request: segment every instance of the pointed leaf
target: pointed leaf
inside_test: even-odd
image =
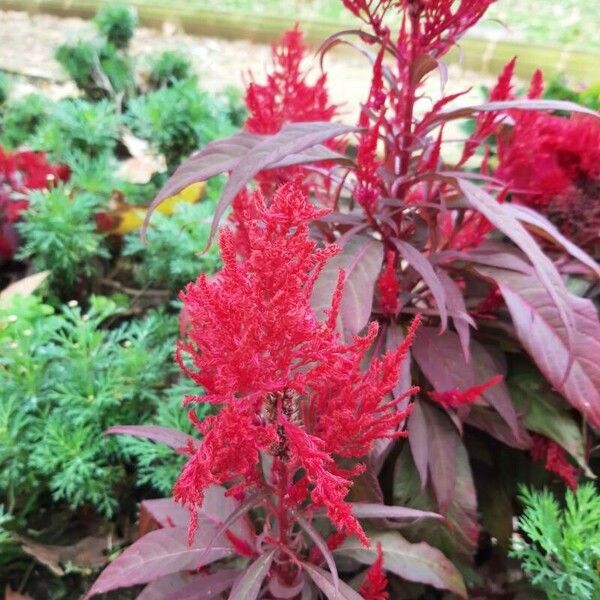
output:
[[[356,503],[351,503],[352,513],[355,517],[360,519],[365,518],[402,519],[408,519],[412,520],[426,518],[443,519],[442,515],[434,512],[420,510],[407,507],[397,506],[393,506],[371,503]]]
[[[201,530],[197,544],[193,547],[188,547],[187,528],[179,527],[172,527],[152,531],[135,542],[105,568],[85,597],[90,599],[93,595],[116,589],[151,582],[158,578],[178,572],[197,569],[204,565],[233,554],[233,550],[229,543],[222,539],[212,544],[211,550],[206,551],[206,538],[212,533]]]
[[[148,584],[141,593],[137,596],[136,600],[163,600],[173,593],[177,592],[191,581],[194,576],[186,573],[175,573],[161,578]]]
[[[575,316],[575,338],[573,344],[570,343],[568,331],[557,308],[535,273],[528,275],[481,266],[480,271],[496,281],[511,314],[516,331],[520,341],[552,386],[576,408],[587,417],[593,426],[600,430],[600,343],[600,324],[596,308],[591,301],[568,294],[569,307]],[[572,365],[565,381],[564,374],[569,363]]]
[[[172,498],[144,500],[140,505],[139,530],[141,536],[147,533],[151,527],[152,523],[160,527],[187,527],[189,523],[189,511]]]
[[[465,180],[457,179],[457,184],[464,194],[467,201],[473,208],[481,213],[497,228],[513,241],[527,256],[530,260],[540,281],[546,290],[556,309],[558,315],[563,324],[569,352],[563,375],[563,379],[567,377],[572,364],[572,352],[574,344],[574,317],[572,308],[568,301],[568,294],[561,277],[551,260],[547,257],[521,223],[508,211],[490,195],[481,188]]]
[[[229,179],[217,204],[207,245],[209,245],[222,216],[237,194],[242,191],[258,172],[271,168],[276,168],[282,164],[288,165],[306,162],[306,157],[302,155],[298,162],[290,161],[290,155],[297,154],[340,135],[350,133],[358,128],[337,123],[325,122],[287,123],[278,133],[266,137],[253,147],[235,166],[231,171]]]
[[[438,502],[439,510],[444,514],[446,513],[454,493],[456,482],[456,450],[459,439],[456,429],[446,414],[439,409],[427,402],[421,402],[422,408],[429,435],[429,460],[428,467],[432,485]]]
[[[433,267],[429,259],[420,252],[413,246],[404,241],[394,238],[393,242],[397,249],[410,266],[420,274],[430,290],[436,302],[441,321],[442,331],[446,329],[448,316],[446,294],[444,287]]]
[[[471,360],[467,363],[461,350],[461,341],[456,333],[448,331],[440,336],[433,327],[420,327],[412,347],[413,355],[425,375],[436,391],[442,392],[453,389],[467,389],[478,385],[498,374],[502,374],[502,368],[496,364],[488,351],[477,341],[471,339]],[[518,420],[517,414],[513,407],[508,389],[503,381],[482,393],[482,398],[499,413],[512,431],[514,439],[512,445],[519,448],[523,447],[524,431]]]
[[[200,445],[200,441],[193,437],[180,431],[160,426],[150,425],[146,426],[126,425],[112,426],[103,433],[106,435],[127,435],[144,438],[159,443],[169,446],[180,453],[187,454],[189,448],[197,449]]]
[[[313,581],[318,588],[324,593],[328,600],[364,600],[359,594],[342,581],[339,582],[339,590],[334,585],[331,574],[309,563],[303,562],[303,568]]]
[[[192,575],[189,582],[185,585],[172,593],[161,598],[161,600],[215,600],[221,597],[220,595],[231,587],[240,574],[239,570],[227,569],[220,569],[214,573],[206,575],[204,574]]]
[[[587,253],[569,240],[549,221],[542,215],[536,211],[528,207],[511,203],[506,205],[506,209],[510,212],[520,221],[529,226],[538,233],[548,239],[552,240],[562,247],[574,258],[586,266],[598,277],[600,277],[600,265]]]
[[[336,565],[330,550],[326,542],[317,530],[300,514],[294,511],[293,513],[296,520],[300,526],[310,537],[320,551],[328,566],[331,576],[331,580],[336,591],[338,591],[340,583]]]
[[[475,323],[467,311],[463,295],[460,289],[453,279],[442,269],[436,269],[436,272],[445,291],[449,313],[453,320],[454,326],[459,336],[463,353],[467,362],[469,361],[470,331],[469,327],[476,327]]]
[[[260,592],[263,582],[269,571],[275,554],[278,549],[274,549],[266,554],[262,555],[247,568],[236,581],[231,590],[229,600],[256,600]]]
[[[322,318],[331,305],[332,295],[337,285],[339,270],[344,269],[346,276],[340,309],[339,325],[346,336],[351,337],[357,334],[366,326],[369,321],[371,314],[375,286],[383,260],[383,247],[380,241],[367,236],[355,235],[349,239],[339,254],[328,261],[315,284],[311,299],[311,304],[317,316]]]
[[[408,430],[409,434],[408,438],[409,444],[415,465],[419,474],[422,490],[428,482],[428,469],[430,445],[429,446],[430,438],[427,423],[422,406],[423,401],[419,399],[415,401],[410,415],[408,421]]]
[[[508,383],[514,403],[523,414],[524,423],[528,429],[543,435],[553,440],[566,450],[579,464],[586,472],[587,477],[595,478],[590,470],[586,460],[585,445],[581,428],[574,419],[571,410],[567,410],[561,397],[552,391],[549,385],[538,371],[530,365],[525,365],[520,361],[518,367],[512,370]]]
[[[374,533],[370,537],[372,543],[370,548],[364,548],[356,538],[348,538],[335,552],[352,558],[364,564],[370,565],[374,563],[377,557],[376,544],[381,543],[384,557],[383,568],[408,581],[423,583],[441,589],[449,590],[462,598],[467,598],[464,581],[460,573],[441,551],[425,543],[412,544],[397,532],[388,532]]]

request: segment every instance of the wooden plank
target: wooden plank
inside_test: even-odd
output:
[[[466,69],[489,74],[497,74],[513,55],[518,55],[517,74],[522,78],[529,78],[537,68],[541,68],[548,77],[564,73],[573,81],[588,82],[600,80],[600,52],[573,50],[566,48],[527,44],[519,42],[486,40],[468,35],[460,41],[460,48],[450,52],[447,58],[448,62],[459,62]],[[243,14],[231,11],[209,10],[177,2],[167,5],[157,5],[145,0],[130,0],[129,4],[136,7],[143,25],[159,29],[167,21],[175,24],[188,34],[218,37],[229,39],[244,39],[260,43],[273,43],[283,31],[293,25],[295,18],[270,15]],[[30,13],[45,13],[63,17],[74,16],[88,19],[95,15],[100,6],[109,3],[104,0],[0,0],[0,10],[24,10]],[[303,19],[301,24],[308,43],[314,47],[344,26],[339,23]]]

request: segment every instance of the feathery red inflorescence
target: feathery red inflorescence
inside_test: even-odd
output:
[[[292,122],[329,121],[337,114],[337,106],[331,103],[327,87],[327,77],[324,73],[312,84],[307,82],[305,71],[302,64],[307,52],[302,33],[297,26],[283,34],[282,38],[272,47],[273,67],[264,85],[253,81],[249,84],[246,91],[246,105],[250,113],[243,128],[252,133],[265,134],[276,133],[284,124]]]
[[[367,334],[348,343],[342,342],[335,328],[344,281],[342,271],[325,322],[318,320],[309,304],[313,286],[326,261],[338,252],[336,245],[319,248],[309,237],[308,224],[327,212],[313,208],[297,183],[289,183],[278,190],[268,207],[259,193],[249,194],[246,226],[247,252],[240,261],[233,231],[226,230],[221,233],[220,244],[224,267],[211,281],[202,275],[181,294],[188,320],[187,339],[179,344],[178,359],[185,372],[207,392],[202,397],[186,399],[221,405],[221,412],[196,425],[205,438],[200,449],[190,458],[175,486],[175,498],[192,508],[201,504],[206,487],[215,483],[233,485],[236,490],[259,487],[259,452],[268,452],[289,471],[289,482],[301,471],[314,506],[322,506],[339,532],[356,534],[366,544],[367,539],[345,500],[354,476],[362,470],[360,459],[366,456],[377,439],[404,436],[399,429],[409,413],[397,410],[396,403],[385,399],[397,382],[399,367],[414,337],[418,321],[414,322],[401,346],[382,357],[373,359],[365,371],[360,366],[377,333],[377,324],[371,324]],[[307,495],[290,487],[288,497],[302,501]],[[335,462],[340,457],[355,465],[342,468]]]
[[[396,253],[392,251],[388,251],[386,258],[386,262],[385,267],[379,277],[377,283],[377,287],[379,294],[379,300],[381,308],[385,313],[393,316],[397,313],[399,306],[399,301],[398,296],[400,288],[396,273]]]
[[[559,476],[569,488],[576,490],[578,483],[579,473],[578,469],[568,462],[565,452],[562,447],[555,442],[541,435],[532,434],[533,445],[531,451],[532,459],[543,462],[546,470]]]
[[[454,389],[440,392],[438,391],[429,391],[430,398],[445,408],[458,408],[462,406],[468,406],[472,404],[487,390],[501,382],[503,378],[500,374],[492,377],[483,383],[464,390]]]
[[[368,570],[360,587],[359,592],[364,600],[388,600],[389,596],[387,589],[388,580],[383,569],[383,555],[381,543],[377,544],[377,557],[375,561]]]

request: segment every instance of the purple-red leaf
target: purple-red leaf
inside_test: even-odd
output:
[[[575,334],[572,346],[562,318],[545,288],[533,272],[528,275],[484,267],[478,269],[497,283],[509,310],[518,336],[523,345],[552,386],[576,408],[587,417],[593,426],[600,430],[600,324],[596,308],[591,301],[569,294],[568,299],[570,307],[575,316]],[[564,373],[568,364],[572,365],[565,380]]]
[[[320,534],[301,514],[294,512],[294,517],[300,526],[309,536],[321,553],[326,562],[331,574],[331,580],[336,591],[339,591],[340,582],[335,562],[326,542]]]
[[[487,350],[475,340],[471,340],[471,359],[467,363],[462,352],[460,339],[456,333],[448,331],[440,336],[433,327],[420,327],[412,347],[413,355],[419,366],[436,391],[442,392],[454,389],[465,390],[481,384],[497,374],[502,374],[502,368],[496,364]],[[513,447],[522,448],[527,439],[511,400],[509,391],[504,381],[482,392],[482,399],[495,409],[507,424],[513,435]],[[413,434],[409,434],[409,442]]]
[[[463,353],[466,360],[469,361],[470,331],[469,327],[476,327],[475,323],[467,311],[462,291],[450,276],[442,269],[436,269],[436,272],[445,291],[447,304],[449,313],[453,320],[454,326],[459,336]]]
[[[171,527],[152,531],[135,542],[105,568],[87,594],[85,598],[116,589],[150,582],[161,577],[182,571],[194,570],[212,562],[233,554],[232,546],[225,540],[221,539],[214,543],[207,553],[206,543],[198,539],[194,547],[188,546],[187,527]],[[205,537],[205,532],[201,537]]]
[[[319,590],[321,590],[329,600],[364,600],[359,594],[342,581],[339,582],[339,590],[334,584],[331,574],[309,563],[305,562],[302,564],[305,571],[310,577]]]
[[[428,479],[429,449],[429,445],[430,439],[427,424],[424,413],[421,406],[422,401],[416,400],[408,420],[409,443],[414,462],[421,482],[421,488],[423,489],[427,483]]]
[[[591,109],[569,101],[545,99],[515,99],[517,100],[497,101],[492,101],[479,105],[446,110],[439,113],[434,121],[446,121],[461,118],[471,117],[480,112],[501,112],[509,110],[560,111],[580,113],[586,114],[600,118],[600,114]]]
[[[136,600],[164,600],[169,596],[177,592],[196,577],[187,573],[175,573],[161,578],[148,584],[141,593],[137,596]]]
[[[371,503],[351,503],[352,513],[355,517],[360,519],[365,518],[400,519],[408,519],[412,520],[425,518],[442,519],[442,515],[434,512],[418,510],[409,507],[393,506]]]
[[[504,206],[511,213],[520,221],[531,227],[536,233],[553,241],[559,245],[574,258],[590,269],[597,277],[600,277],[600,266],[592,257],[579,247],[565,237],[555,226],[542,215],[531,208],[510,203]]]
[[[568,294],[560,275],[552,262],[543,252],[529,233],[511,212],[507,211],[505,205],[499,203],[490,195],[481,188],[468,181],[457,179],[457,185],[463,192],[468,203],[476,210],[482,214],[499,230],[512,240],[529,258],[541,283],[547,291],[563,324],[569,351],[567,355],[569,359],[565,364],[565,370],[562,376],[563,380],[568,377],[572,362],[572,352],[574,345],[574,319],[573,310],[568,301]]]
[[[459,440],[458,432],[446,414],[437,408],[426,402],[420,402],[426,424],[429,437],[429,460],[428,467],[432,484],[441,514],[446,514],[454,493],[456,482],[456,451]]]
[[[161,598],[161,600],[214,600],[221,597],[220,595],[231,587],[241,572],[237,570],[229,569],[220,569],[214,573],[206,575],[202,574],[191,576],[188,583],[172,593]]]
[[[430,290],[436,302],[440,316],[441,321],[442,331],[446,329],[448,315],[446,294],[445,289],[434,269],[429,259],[413,246],[404,241],[394,238],[393,242],[401,255],[406,260],[408,264],[420,274]]]
[[[264,138],[249,151],[236,165],[231,171],[229,179],[217,204],[214,215],[208,245],[210,243],[222,216],[237,194],[243,190],[256,174],[264,170],[308,162],[307,158],[299,153],[340,135],[356,131],[356,127],[330,122],[300,122],[286,124],[278,133]],[[299,158],[295,161],[291,160],[290,155],[298,154]]]
[[[193,437],[180,431],[160,426],[149,425],[145,426],[129,425],[120,425],[111,427],[105,431],[105,435],[127,435],[144,438],[159,443],[169,446],[180,453],[187,454],[190,448],[197,449],[200,445],[200,441]]]
[[[339,254],[328,261],[315,284],[311,299],[311,305],[317,316],[322,318],[331,306],[332,295],[337,284],[340,269],[344,269],[346,276],[340,309],[338,325],[346,336],[351,337],[357,334],[366,326],[370,319],[375,286],[383,260],[383,247],[380,241],[370,237],[359,235],[355,235],[349,239]]]
[[[269,571],[275,554],[278,550],[274,549],[262,555],[251,564],[238,578],[232,588],[229,596],[229,600],[256,600],[260,592],[263,582]]]
[[[172,498],[144,500],[140,506],[140,522],[139,526],[140,534],[144,535],[151,527],[152,522],[161,527],[187,527],[189,523],[189,511]]]
[[[406,580],[426,584],[441,589],[448,590],[463,598],[467,597],[465,585],[461,574],[443,553],[425,543],[412,544],[397,532],[378,532],[370,536],[371,548],[364,548],[356,538],[348,538],[335,552],[352,558],[364,564],[370,565],[375,562],[377,556],[376,545],[381,542],[384,557],[383,568]]]

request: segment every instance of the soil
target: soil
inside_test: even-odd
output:
[[[42,14],[30,15],[24,12],[0,11],[0,70],[26,76],[14,89],[14,94],[21,95],[40,89],[55,99],[76,94],[74,87],[52,56],[56,46],[67,41],[90,38],[94,35],[93,23],[76,18],[61,18]],[[177,49],[188,54],[198,74],[200,83],[204,89],[218,91],[230,85],[241,87],[252,71],[258,79],[262,79],[264,65],[268,64],[270,48],[266,45],[249,42],[244,40],[232,41],[208,37],[196,37],[185,34],[170,23],[165,23],[161,31],[142,27],[137,30],[132,43],[131,52],[144,64],[147,55],[167,49]],[[325,62],[333,100],[342,106],[344,120],[354,120],[356,108],[364,99],[370,78],[370,66],[362,55],[345,50],[329,54]],[[476,103],[481,100],[480,85],[488,85],[493,81],[488,77],[463,70],[459,65],[449,65],[446,92],[452,93],[471,87],[471,92],[460,99],[462,104]],[[434,72],[425,85],[425,96],[437,97],[440,89],[440,78]],[[318,62],[314,59],[314,70],[318,71]],[[428,107],[423,103],[423,111]]]

